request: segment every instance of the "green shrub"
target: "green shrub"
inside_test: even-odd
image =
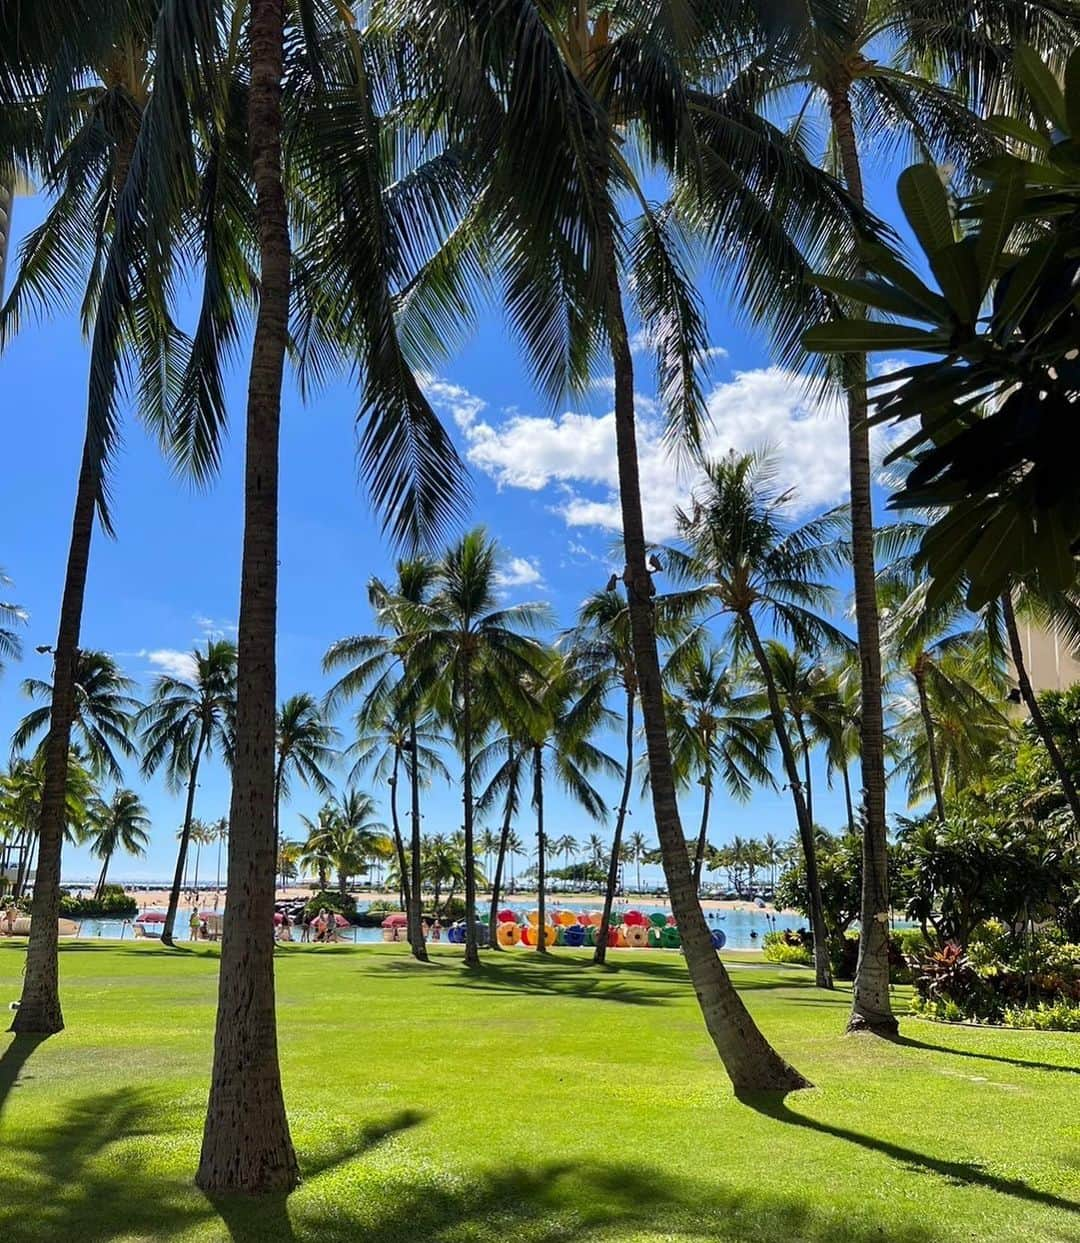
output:
[[[118,885],[106,885],[100,898],[76,898],[68,894],[62,894],[60,901],[60,913],[62,917],[76,919],[108,917],[117,918],[130,918],[137,915],[139,909],[136,900]]]
[[[766,961],[777,963],[812,965],[813,958],[811,950],[796,933],[785,931],[768,931],[763,938],[763,956]]]
[[[384,899],[376,899],[369,902],[366,909],[368,913],[386,915],[400,912],[401,908],[400,904],[392,900]]]
[[[352,921],[356,915],[356,901],[351,895],[343,895],[338,891],[330,891],[324,890],[316,893],[308,900],[304,907],[303,914],[306,919],[312,919],[316,917],[321,909],[337,912]]]
[[[1034,1029],[1044,1031],[1057,1031],[1080,1032],[1080,1006],[1067,1001],[1062,1000],[1054,1003],[1041,1003],[1035,1007],[1009,1007],[1004,1011],[1003,1022],[1006,1027]]]

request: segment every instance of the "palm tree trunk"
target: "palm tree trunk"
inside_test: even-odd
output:
[[[937,817],[941,820],[945,820],[945,810],[943,789],[934,723],[925,686],[925,677],[921,669],[917,669],[914,675],[922,721],[927,743]]]
[[[275,859],[281,859],[282,839],[280,828],[280,805],[281,801],[285,760],[285,756],[276,756],[273,783],[273,832],[275,847]],[[276,748],[276,735],[275,737],[275,750]]]
[[[1019,690],[1037,732],[1045,745],[1071,811],[1076,829],[1080,834],[1080,802],[1074,781],[1039,704],[1029,677],[1010,592],[1006,592],[1001,597],[1002,611],[1012,659],[1016,671]]]
[[[611,920],[611,914],[617,882],[623,832],[632,788],[634,752],[634,714],[636,694],[634,688],[627,688],[625,719],[625,739],[626,755],[623,785],[618,809],[606,882],[602,917],[593,957],[593,965],[605,965],[606,953]]]
[[[863,862],[860,907],[860,942],[848,1031],[868,1030],[890,1036],[899,1030],[890,1000],[888,950],[889,893],[880,636],[875,563],[865,354],[846,359],[852,552],[856,622],[860,664],[860,761],[863,792]],[[848,193],[861,206],[864,202],[862,177],[850,100],[846,89],[834,92],[830,100],[832,123]]]
[[[15,177],[13,172],[7,172],[0,180],[0,300],[3,299],[6,283],[6,270],[11,238],[11,227],[15,185]]]
[[[18,861],[16,878],[13,890],[13,898],[21,898],[27,874],[27,868],[31,839],[30,831],[24,827],[16,841],[16,847],[18,855]]]
[[[474,837],[473,763],[472,754],[472,690],[468,655],[466,653],[462,684],[462,726],[464,858],[465,880],[465,909],[466,935],[464,959],[466,967],[478,967],[480,962],[476,936],[476,885]]]
[[[801,714],[795,714],[795,720],[803,756],[803,775],[807,813],[812,826],[814,824],[813,805],[811,757],[809,744]]]
[[[173,946],[175,925],[189,846],[198,774],[207,731],[205,725],[200,730],[189,774],[184,819],[166,916],[162,931],[161,940],[166,945]]]
[[[409,940],[413,956],[420,962],[429,961],[423,934],[420,859],[421,825],[420,802],[420,781],[417,731],[415,721],[411,721],[410,726],[411,762],[409,766],[410,778],[410,809],[411,821],[409,865],[410,869],[408,888],[411,896],[410,904],[406,908],[409,925]]]
[[[534,749],[534,799],[536,810],[537,836],[537,878],[538,896],[537,953],[546,953],[545,933],[546,917],[545,888],[545,858],[546,846],[544,833],[543,782],[543,758],[542,749],[538,747]]]
[[[706,846],[707,832],[711,800],[711,777],[707,775],[704,787],[703,805],[698,837],[696,844],[693,868],[693,882],[700,895],[701,880]]]
[[[497,933],[497,916],[504,863],[506,859],[508,842],[511,829],[513,803],[508,789],[505,811],[501,828],[492,885],[489,921],[489,941],[491,948],[497,951],[501,948],[498,943]],[[512,741],[508,746],[508,758],[512,764],[514,751]]]
[[[614,399],[617,457],[626,569],[624,573],[632,633],[634,663],[644,720],[653,808],[672,909],[679,927],[688,970],[708,1031],[737,1092],[795,1090],[809,1082],[777,1054],[754,1023],[734,987],[716,951],[692,881],[688,855],[679,816],[666,723],[652,599],[654,589],[647,566],[635,424],[633,362],[622,304],[612,225],[605,219],[600,226],[598,257],[608,281],[607,332],[610,341],[615,383]]]
[[[64,1029],[58,978],[58,929],[62,848],[66,816],[66,795],[71,731],[75,710],[75,681],[81,623],[100,472],[96,440],[88,426],[81,462],[55,653],[49,732],[45,741],[43,785],[38,828],[38,856],[31,911],[31,923],[20,1003],[10,1027],[11,1032],[49,1034]]]
[[[856,828],[848,765],[846,759],[840,766],[844,790],[847,821],[850,833],[855,834]],[[773,870],[772,883],[775,889],[775,866]]]
[[[289,1192],[299,1181],[282,1093],[275,1021],[273,904],[275,867],[274,778],[276,719],[276,641],[278,458],[282,378],[287,345],[290,286],[290,241],[281,165],[281,88],[284,49],[284,0],[251,0],[249,15],[251,69],[248,99],[248,129],[255,185],[260,263],[260,293],[249,378],[245,480],[245,518],[238,644],[236,743],[230,816],[232,832],[228,866],[228,902],[221,951],[213,1069],[197,1184],[206,1193]]]
[[[99,877],[95,890],[95,900],[100,901],[103,893],[106,877],[111,855],[107,853],[103,858],[102,868]]]
[[[399,881],[399,892],[407,919],[407,935],[412,946],[412,927],[411,906],[408,893],[409,885],[409,866],[406,856],[400,828],[397,797],[401,752],[400,747],[395,745],[392,772],[390,783],[390,803],[393,838],[398,861]]]
[[[810,918],[814,942],[815,979],[819,987],[829,989],[833,987],[827,935],[816,858],[816,846],[813,826],[803,794],[798,764],[792,745],[771,666],[751,614],[747,612],[740,616],[765,686],[773,725],[793,799],[804,857]]]

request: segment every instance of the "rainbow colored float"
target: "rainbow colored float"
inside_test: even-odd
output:
[[[608,932],[608,946],[612,948],[653,949],[679,949],[683,941],[673,916],[658,912],[647,914],[634,909],[622,912],[613,912]],[[545,910],[544,946],[565,946],[571,948],[593,947],[597,943],[602,916],[599,911],[575,912],[563,909]],[[539,938],[539,912],[535,909],[522,914],[505,907],[496,916],[496,938],[500,946],[506,948],[517,946],[536,948]],[[713,946],[719,951],[726,943],[725,933],[719,929],[711,929],[710,933]]]

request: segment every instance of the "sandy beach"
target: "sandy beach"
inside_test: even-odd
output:
[[[701,901],[702,909],[719,911],[742,910],[799,915],[794,911],[781,911],[767,903],[761,908],[751,899],[734,900],[707,898]],[[597,894],[547,894],[545,900],[551,909],[593,908],[602,905],[602,896]],[[170,893],[164,889],[144,890],[131,886],[125,886],[139,904],[140,910],[167,908]],[[664,896],[631,894],[617,897],[616,902],[620,908],[635,905],[670,908],[670,900]],[[203,909],[223,909],[226,902],[226,892],[200,886],[199,906]],[[516,891],[511,895],[504,895],[502,901],[511,908],[532,909],[537,903],[537,893]],[[399,894],[384,890],[352,892],[359,905],[373,901],[399,902]],[[276,900],[281,902],[311,897],[313,890],[305,885],[277,889]],[[480,893],[477,904],[483,909],[490,903],[490,894]],[[181,894],[181,907],[190,909],[190,902],[185,892]]]

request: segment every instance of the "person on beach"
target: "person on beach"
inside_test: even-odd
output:
[[[300,939],[301,943],[306,943],[310,942],[311,934],[311,920],[306,911],[302,914],[301,921],[301,934]]]
[[[189,936],[191,941],[195,941],[199,940],[202,921],[198,909],[197,905],[192,907],[191,913],[189,919]]]
[[[14,900],[9,899],[5,904],[2,917],[2,924],[4,933],[9,936],[14,935],[14,923],[18,913]]]
[[[316,938],[316,942],[322,942],[326,940],[328,931],[327,912],[326,908],[320,908],[317,918],[315,922]]]
[[[399,927],[395,924],[392,929],[392,941],[396,943],[400,941],[400,931]]]
[[[442,930],[440,919],[436,918],[432,929],[431,938],[432,942],[440,942]]]

